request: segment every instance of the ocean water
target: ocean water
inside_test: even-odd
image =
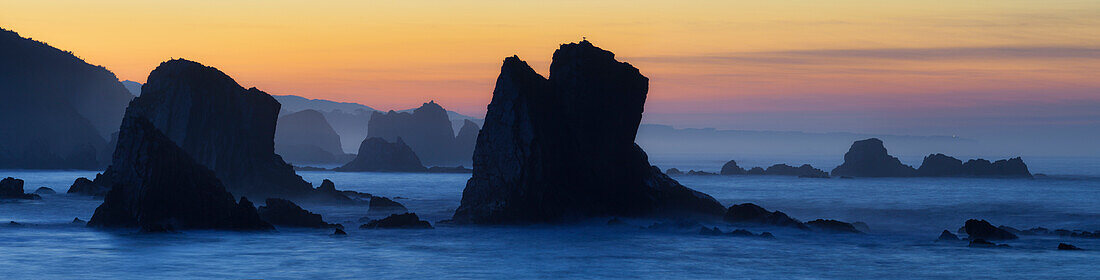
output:
[[[101,200],[63,194],[76,177],[92,177],[95,171],[48,171],[0,170],[0,177],[11,176],[27,180],[27,192],[46,185],[60,192],[35,201],[0,201],[0,252],[0,266],[6,279],[44,278],[75,279],[226,278],[313,279],[342,278],[486,278],[495,279],[560,278],[734,278],[783,279],[998,278],[1095,279],[1100,277],[1100,240],[1029,235],[1007,243],[1012,248],[972,249],[962,242],[933,242],[944,228],[955,232],[968,218],[987,219],[995,225],[1100,230],[1100,180],[1083,169],[1035,179],[922,178],[856,179],[820,179],[762,176],[677,176],[682,184],[710,194],[726,205],[749,202],[805,220],[824,218],[866,222],[872,230],[863,235],[808,233],[776,228],[746,228],[754,232],[771,231],[776,239],[700,236],[697,228],[666,230],[639,230],[654,221],[626,219],[632,226],[608,227],[604,218],[566,226],[452,226],[435,222],[449,218],[459,202],[468,174],[298,172],[316,186],[323,178],[335,181],[338,188],[392,197],[437,226],[435,230],[359,230],[357,220],[368,212],[365,206],[302,205],[348,228],[346,237],[334,237],[329,230],[279,228],[277,232],[192,231],[169,234],[140,234],[127,230],[99,230],[71,224],[73,218],[88,219]],[[718,170],[714,163],[671,159],[657,162],[664,167]],[[1056,251],[1059,241],[1076,245],[1087,251]],[[735,228],[714,223],[727,231]]]

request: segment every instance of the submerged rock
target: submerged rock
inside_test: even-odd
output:
[[[775,238],[772,234],[768,232],[764,232],[759,235],[753,233],[747,230],[741,229],[736,229],[732,231],[728,232],[724,232],[717,227],[710,228],[704,227],[700,227],[699,235],[718,236],[727,236],[750,237]]]
[[[153,126],[148,120],[141,117],[127,116],[123,121],[113,162],[105,172],[113,178],[113,185],[101,205],[97,207],[88,225],[94,227],[135,227],[147,232],[155,232],[196,229],[267,230],[274,227],[261,220],[255,208],[247,198],[242,197],[238,204],[222,184],[213,171],[196,162],[183,150]]]
[[[745,203],[736,205],[730,206],[723,218],[724,221],[736,224],[756,224],[798,228],[799,229],[809,229],[806,225],[782,212],[778,211],[770,212],[760,206],[750,203]]]
[[[359,172],[365,171],[378,172],[425,172],[427,169],[422,165],[418,156],[413,151],[401,138],[397,138],[395,142],[390,142],[381,138],[367,138],[361,144],[357,155],[355,159],[341,167],[334,169],[336,171]]]
[[[898,158],[889,155],[881,140],[875,138],[871,138],[854,142],[847,153],[845,153],[843,164],[832,170],[832,176],[871,177],[909,177],[915,175],[916,170],[909,166],[902,164]]]
[[[514,56],[505,59],[475,149],[472,178],[468,182],[453,220],[457,223],[489,224],[566,222],[601,216],[694,216],[719,217],[725,209],[713,197],[683,186],[650,164],[645,152],[634,143],[648,88],[648,79],[632,66],[615,60],[613,53],[595,47],[587,41],[563,45],[555,52],[548,80],[539,75],[525,62]]]
[[[962,230],[967,234],[969,239],[974,240],[974,239],[995,240],[1006,240],[1019,239],[1016,235],[1003,229],[992,226],[989,222],[982,220],[971,219],[966,221]]]
[[[463,166],[449,167],[434,166],[429,168],[428,168],[427,172],[432,173],[472,173],[472,169],[467,168]]]
[[[324,221],[321,215],[313,213],[288,200],[274,198],[270,198],[265,201],[266,206],[259,206],[258,211],[259,217],[263,220],[273,225],[291,227],[318,228],[339,228],[338,224],[331,224]]]
[[[818,219],[812,221],[806,222],[806,225],[814,229],[823,231],[839,233],[863,233],[855,228],[852,224],[835,220],[827,219]]]
[[[74,218],[72,222],[70,223],[72,224],[85,225],[87,222],[78,218]]]
[[[371,221],[360,226],[360,229],[431,229],[433,228],[429,222],[421,220],[415,213],[405,213],[403,214],[394,214],[382,219]]]
[[[740,167],[735,160],[730,160],[723,165],[720,172],[721,175],[746,175],[746,170]]]
[[[862,232],[869,232],[870,230],[869,226],[866,223],[857,221],[850,224],[854,227],[854,228]]]
[[[237,196],[245,196],[262,199],[272,197],[301,199],[312,198],[312,186],[295,173],[292,167],[275,153],[274,142],[278,114],[281,105],[268,94],[255,88],[246,89],[218,69],[183,59],[176,59],[162,63],[150,73],[139,97],[133,100],[126,111],[126,115],[145,118],[196,162],[213,171],[228,190]]]
[[[28,194],[24,192],[24,182],[22,179],[18,179],[11,177],[6,177],[0,181],[0,199],[40,199],[41,197],[36,194]]]
[[[1082,250],[1082,249],[1076,246],[1070,244],[1064,243],[1059,243],[1059,245],[1057,247],[1058,250]]]
[[[56,191],[51,188],[47,187],[41,187],[37,189],[36,189],[34,193],[36,194],[43,195],[52,194],[56,194]]]
[[[959,240],[958,236],[948,231],[949,230],[944,230],[938,238],[937,240],[940,241],[957,241]]]
[[[973,239],[969,242],[968,247],[981,248],[1007,247],[1009,246],[1007,245],[998,245],[996,244],[983,239]]]
[[[346,236],[347,234],[345,231],[340,228],[335,228],[333,235],[336,236]]]

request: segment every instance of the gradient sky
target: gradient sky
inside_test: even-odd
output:
[[[552,53],[560,43],[578,41],[583,36],[641,69],[652,80],[645,121],[685,127],[955,135],[1008,135],[1061,128],[1062,137],[1095,136],[1100,119],[1100,1],[957,1],[853,1],[258,1],[0,1],[0,26],[73,53],[93,64],[104,65],[122,78],[141,82],[160,61],[182,57],[220,68],[245,86],[255,86],[267,92],[363,103],[381,109],[409,109],[431,98],[463,114],[483,115],[503,58],[517,53],[545,76]]]

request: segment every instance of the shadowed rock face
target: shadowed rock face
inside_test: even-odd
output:
[[[105,167],[111,160],[106,138],[117,129],[127,104],[132,97],[113,74],[104,67],[91,65],[69,52],[57,49],[44,43],[25,38],[14,32],[0,28],[0,168],[55,169],[97,169]]]
[[[782,212],[778,211],[769,211],[757,205],[750,203],[744,203],[729,207],[723,218],[724,221],[736,224],[756,224],[798,228],[801,229],[809,229],[806,225]]]
[[[258,213],[261,219],[274,225],[292,227],[319,228],[336,228],[338,225],[328,223],[324,221],[321,215],[313,213],[302,208],[289,200],[268,198],[265,202],[265,206],[258,207]]]
[[[315,110],[304,110],[279,117],[275,135],[275,152],[287,161],[298,163],[335,163],[342,159],[343,151],[341,146],[340,137],[327,121],[323,114]]]
[[[973,240],[977,239],[992,240],[1006,240],[1019,239],[1016,235],[1003,229],[992,226],[990,223],[984,220],[979,220],[971,219],[966,221],[963,230],[967,235],[969,239]]]
[[[650,216],[695,215],[719,218],[725,209],[708,195],[686,188],[651,166],[644,151],[634,143],[648,88],[648,81],[634,66],[614,60],[614,54],[583,42],[563,45],[555,52],[548,79],[543,78],[516,56],[505,59],[475,150],[473,174],[464,191],[460,206],[453,215],[456,223],[496,224],[505,223],[553,223],[598,216]]]
[[[420,160],[410,147],[403,142],[402,138],[398,138],[394,143],[388,142],[381,138],[367,138],[361,144],[358,154],[355,159],[341,167],[334,169],[336,171],[353,171],[398,172],[423,172],[427,170],[421,163]]]
[[[465,120],[456,137],[455,142],[455,152],[459,159],[463,160],[465,162],[471,161],[480,129],[476,123],[467,119]]]
[[[406,213],[402,214],[394,214],[379,220],[374,220],[360,226],[361,229],[433,229],[430,223],[426,221],[420,220],[418,216],[414,213]]]
[[[854,142],[847,153],[844,156],[844,163],[832,170],[832,176],[871,177],[907,177],[915,175],[916,170],[909,166],[902,164],[898,158],[889,155],[881,140],[873,138]]]
[[[368,138],[381,138],[394,143],[399,137],[405,141],[426,165],[432,165],[436,166],[461,164],[463,160],[459,158],[460,154],[457,150],[453,128],[445,109],[431,100],[418,108],[411,113],[390,111],[386,113],[374,112],[368,124]]]
[[[312,186],[294,173],[293,169],[274,152],[274,138],[277,115],[281,106],[271,96],[255,88],[245,89],[219,70],[190,61],[179,59],[161,63],[149,76],[140,97],[136,98],[127,109],[127,115],[146,118],[197,162],[215,171],[219,178],[233,195],[260,198],[277,197],[290,198],[300,197],[310,194]]]
[[[196,162],[185,152],[153,126],[148,120],[138,117],[128,117],[123,120],[120,132],[119,147],[115,152],[112,165],[104,172],[113,179],[113,185],[87,225],[95,227],[136,227],[148,232],[155,232],[190,229],[272,230],[271,225],[261,220],[251,202],[242,197],[238,204],[211,170]]]

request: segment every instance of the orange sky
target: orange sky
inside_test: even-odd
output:
[[[255,86],[267,92],[362,103],[380,109],[404,109],[433,98],[450,109],[473,115],[484,114],[502,58],[516,53],[545,75],[551,54],[559,43],[577,41],[583,36],[641,69],[652,80],[647,112],[662,122],[693,125],[684,115],[827,110],[858,107],[889,111],[898,108],[920,113],[920,108],[981,106],[993,102],[1068,102],[1100,99],[1100,1],[888,1],[318,1],[0,1],[0,26],[73,53],[93,64],[104,65],[121,78],[141,82],[159,62],[178,56],[220,68],[245,86]]]

